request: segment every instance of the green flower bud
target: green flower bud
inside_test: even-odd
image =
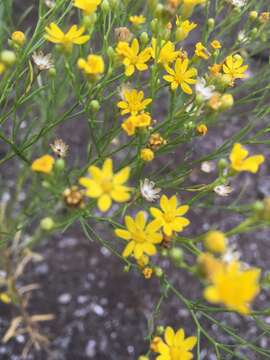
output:
[[[252,29],[251,32],[251,37],[253,38],[257,36],[258,32],[258,27],[257,29],[256,27]]]
[[[228,163],[226,159],[223,158],[219,160],[218,165],[219,170],[223,170],[227,168],[228,167]]]
[[[53,229],[55,225],[54,220],[52,218],[48,217],[44,218],[43,218],[40,223],[40,228],[45,231],[49,231]]]
[[[119,4],[119,0],[109,0],[110,7],[113,11],[114,10],[121,4]]]
[[[161,17],[164,10],[164,6],[162,4],[158,4],[156,7],[155,11],[155,15],[159,18]]]
[[[156,328],[156,331],[157,335],[162,336],[165,330],[164,326],[160,325],[159,324]]]
[[[3,50],[0,55],[0,58],[3,63],[7,66],[12,66],[16,61],[16,56],[15,52],[8,50]]]
[[[258,12],[256,11],[250,11],[249,15],[249,19],[253,21],[257,19],[258,17]]]
[[[209,18],[207,22],[207,24],[210,30],[211,29],[212,30],[214,28],[215,24],[215,19],[213,18]]]
[[[183,252],[181,248],[173,247],[175,248],[170,249],[169,251],[169,255],[171,259],[175,262],[179,263],[182,262],[183,258]]]
[[[225,110],[229,109],[233,106],[234,102],[234,99],[232,95],[230,94],[224,94],[223,96],[222,94],[220,101],[221,99],[221,104],[220,108],[221,110]]]
[[[101,8],[104,14],[108,14],[110,10],[110,5],[108,0],[103,0],[102,5],[101,3]]]
[[[139,356],[138,360],[149,360],[149,357],[142,355],[140,356]]]
[[[130,271],[130,265],[125,265],[123,269],[123,272],[127,272],[126,273]]]
[[[161,252],[161,256],[166,257],[168,256],[168,250],[166,249],[162,249]]]
[[[98,112],[100,109],[100,102],[99,104],[98,100],[92,100],[90,103],[90,107],[93,112]]]
[[[57,73],[56,74],[56,69],[53,67],[48,70],[49,75],[53,78],[55,77]]]
[[[151,21],[151,29],[153,33],[153,35],[156,35],[158,28],[158,20],[159,19],[155,18]]]
[[[141,33],[140,37],[141,43],[145,45],[146,44],[149,42],[149,37],[147,33],[148,32],[145,32]]]
[[[155,275],[158,277],[162,277],[164,273],[161,267],[155,267],[154,272],[155,270]]]
[[[48,181],[44,180],[46,181],[42,181],[42,186],[47,189],[48,189],[52,186],[51,185]]]
[[[115,57],[115,55],[116,55],[114,50],[113,47],[109,46],[107,49],[107,54],[110,60],[113,61]]]
[[[83,16],[83,18],[82,22],[84,26],[88,29],[92,27],[95,23],[97,19],[97,17],[96,13],[94,13],[88,16],[87,15]]]
[[[57,159],[54,166],[57,171],[62,172],[65,168],[65,160],[63,159]]]
[[[264,203],[261,201],[256,201],[252,206],[253,211],[256,213],[262,213],[264,210]]]

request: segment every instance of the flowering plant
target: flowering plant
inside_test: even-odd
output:
[[[28,10],[20,17],[8,2],[0,3],[0,15],[4,25],[1,32],[0,67],[0,147],[1,182],[0,221],[0,302],[17,313],[3,332],[3,343],[27,333],[27,340],[21,352],[25,356],[51,352],[51,344],[39,322],[54,321],[58,314],[30,314],[32,296],[37,288],[35,284],[23,285],[28,263],[40,260],[41,245],[46,240],[64,236],[72,226],[81,230],[91,249],[101,246],[119,259],[118,268],[134,279],[136,272],[147,283],[159,289],[159,298],[146,315],[148,322],[134,355],[138,360],[241,359],[269,359],[269,299],[270,278],[267,267],[253,252],[251,247],[245,250],[244,241],[254,243],[269,235],[270,215],[270,192],[259,184],[269,172],[269,65],[270,5],[253,0],[135,0],[38,0],[36,24],[28,20]],[[179,301],[177,307],[186,311],[189,319],[187,325],[181,312],[163,317],[163,309],[171,296]],[[232,317],[253,323],[253,339],[246,330],[238,331]],[[122,349],[115,358],[124,360],[129,356]],[[136,281],[136,292],[141,293],[141,281]],[[110,264],[108,260],[104,266],[110,274]]]

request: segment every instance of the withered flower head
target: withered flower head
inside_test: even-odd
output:
[[[52,144],[50,144],[50,146],[54,153],[60,158],[64,158],[68,155],[67,154],[69,147],[63,140],[59,139],[55,139],[54,143]]]
[[[115,37],[116,41],[121,41],[130,42],[133,37],[133,35],[127,27],[117,27],[119,28],[115,28],[114,34],[115,32]]]
[[[51,54],[43,55],[45,54],[41,51],[37,52],[39,53],[35,52],[32,56],[32,58],[34,63],[40,71],[43,71],[51,69],[54,66]]]
[[[155,151],[159,149],[162,145],[166,145],[167,144],[167,140],[166,140],[158,133],[152,133],[148,141],[148,145],[151,149]]]
[[[76,186],[72,186],[72,187],[65,189],[65,191],[63,193],[63,199],[67,206],[77,208],[82,208],[85,206],[83,198],[84,196],[85,191],[80,189]]]
[[[268,12],[262,12],[259,17],[260,22],[263,24],[268,22],[270,18],[270,13]]]

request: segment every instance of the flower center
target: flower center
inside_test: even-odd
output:
[[[169,223],[173,221],[174,219],[174,214],[171,212],[165,212],[163,216],[165,221]]]
[[[145,242],[145,235],[144,231],[138,229],[136,233],[132,234],[134,235],[132,236],[135,241],[141,243]]]
[[[108,180],[104,180],[101,185],[103,192],[107,193],[111,191],[113,187],[113,186],[112,182]]]

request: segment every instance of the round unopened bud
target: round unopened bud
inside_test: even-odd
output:
[[[7,50],[3,50],[0,55],[0,58],[3,63],[7,66],[12,66],[16,61],[16,55],[13,51]]]
[[[125,265],[123,269],[124,272],[129,272],[130,268],[130,265]]]
[[[160,15],[161,17],[164,9],[164,6],[163,5],[159,3],[156,7],[155,12],[155,14],[159,19]]]
[[[161,256],[163,257],[167,257],[168,255],[168,250],[166,249],[162,249],[161,252]]]
[[[224,94],[223,96],[222,94],[220,101],[221,99],[221,104],[220,109],[222,110],[226,110],[232,107],[234,103],[234,99],[232,95],[230,94]]]
[[[98,112],[100,109],[100,104],[98,100],[92,100],[90,103],[90,107],[93,112]]]
[[[227,74],[224,74],[219,77],[220,84],[224,87],[226,87],[231,86],[232,82],[232,80],[231,76]]]
[[[138,360],[149,360],[149,357],[142,355],[140,356],[139,356]]]
[[[43,218],[40,222],[40,227],[42,230],[49,231],[53,229],[55,225],[54,220],[50,217],[45,217],[47,218]]]
[[[157,277],[162,277],[164,273],[161,267],[156,267],[154,268],[155,274]]]
[[[228,163],[226,159],[223,158],[218,161],[218,166],[219,170],[223,170],[227,168],[228,167]]]
[[[257,36],[258,32],[258,28],[256,27],[252,29],[251,32],[251,37],[253,37],[253,38]]]
[[[43,182],[41,183],[44,188],[48,189],[52,186],[51,185],[48,181],[44,180],[45,181],[41,181]]]
[[[53,67],[49,69],[48,71],[49,77],[50,75],[53,79],[56,75],[56,69]]]
[[[169,255],[171,259],[175,262],[179,263],[180,262],[183,260],[183,252],[181,248],[173,247],[175,248],[170,249],[169,251]]]
[[[54,165],[56,170],[60,172],[64,170],[65,168],[65,160],[63,159],[58,159],[55,161],[55,165]]]
[[[97,17],[96,13],[94,13],[90,15],[89,16],[85,15],[84,14],[82,22],[84,26],[88,29],[92,27],[95,23],[97,19]]]
[[[255,201],[257,202],[253,203],[252,208],[254,212],[259,213],[263,211],[264,209],[264,203],[261,201]]]
[[[161,334],[162,336],[165,330],[164,326],[160,325],[159,324],[156,328],[156,331],[157,335],[161,336]]]
[[[215,19],[213,18],[209,18],[207,22],[207,24],[209,28],[209,29],[213,29],[215,25]]]
[[[250,11],[249,15],[249,19],[252,20],[256,20],[258,17],[258,12],[256,11]]]
[[[145,45],[146,44],[149,42],[149,37],[147,33],[148,32],[142,32],[140,36],[141,43]]]
[[[105,14],[109,13],[110,9],[110,4],[108,0],[103,0],[102,4],[101,5],[101,9],[104,13]]]

